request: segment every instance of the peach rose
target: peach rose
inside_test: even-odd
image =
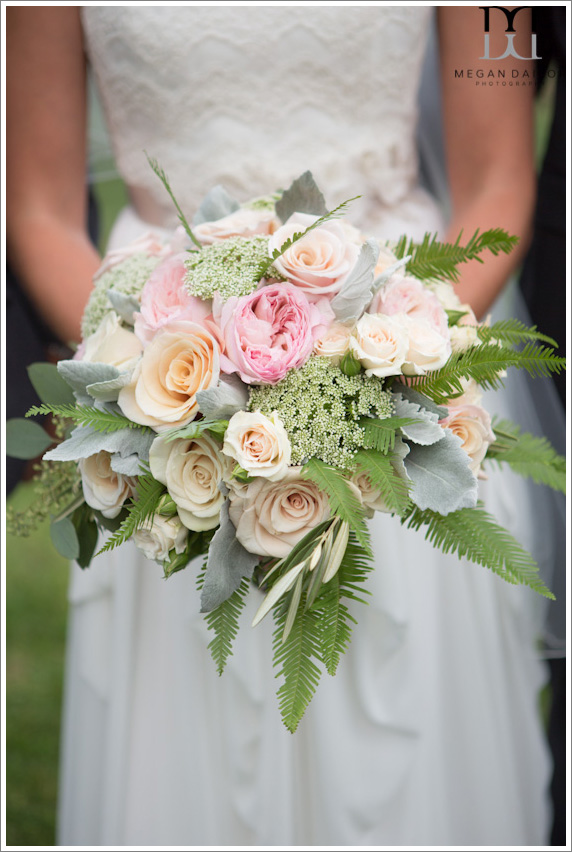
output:
[[[451,355],[451,345],[449,337],[440,333],[428,319],[415,317],[407,315],[400,315],[409,337],[408,349],[403,367],[403,373],[410,376],[417,375],[423,375],[430,371],[436,370],[443,366]]]
[[[234,459],[245,470],[251,475],[265,478],[271,481],[276,481],[283,478],[289,466],[291,457],[291,448],[289,439],[285,429],[276,412],[269,417],[259,412],[251,412],[239,411],[231,417],[224,437],[223,452]]]
[[[193,226],[193,232],[202,244],[207,245],[233,237],[241,237],[248,238],[258,235],[271,235],[279,225],[279,221],[272,210],[264,209],[257,209],[241,208],[220,219],[210,222],[206,222]]]
[[[113,365],[123,372],[134,367],[142,351],[141,343],[133,332],[123,327],[119,318],[115,312],[109,312],[103,319],[97,329],[84,340],[77,360],[89,362],[98,362]]]
[[[368,516],[372,517],[375,511],[387,512],[391,512],[378,487],[373,484],[365,471],[358,471],[353,474],[350,481],[358,490],[362,505],[366,508]]]
[[[341,359],[349,350],[352,331],[352,327],[343,323],[334,322],[326,331],[314,344],[314,353],[318,355],[322,355],[330,358],[333,363],[337,365]]]
[[[142,551],[146,558],[161,563],[169,558],[169,553],[173,548],[178,555],[185,550],[188,532],[177,516],[169,518],[157,514],[153,517],[152,522],[148,521],[132,535],[132,539],[137,548]]]
[[[448,407],[448,415],[440,421],[440,425],[449,429],[463,441],[462,447],[472,460],[470,466],[475,475],[479,474],[481,464],[486,454],[489,445],[496,439],[491,426],[491,419],[489,413],[479,405],[470,404],[460,405],[455,404]]]
[[[149,426],[159,432],[189,423],[198,414],[197,392],[217,383],[220,372],[220,354],[219,345],[215,339],[205,328],[189,321],[176,321],[167,324],[160,329],[145,349],[142,357],[134,371],[130,384],[122,389],[119,394],[118,403],[125,416],[137,423]]]
[[[324,296],[330,299],[339,291],[344,281],[355,265],[361,247],[354,240],[349,238],[342,223],[335,221],[329,221],[313,230],[308,235],[297,241],[273,263],[277,270],[305,293],[312,302]],[[295,212],[269,239],[269,254],[281,247],[294,233],[303,231],[319,217]]]
[[[301,467],[291,467],[282,481],[274,482],[258,477],[238,492],[231,491],[229,513],[236,530],[237,538],[248,551],[259,555],[281,557],[288,555],[294,545],[312,529],[330,516],[330,507],[326,496],[313,482],[300,479]]]

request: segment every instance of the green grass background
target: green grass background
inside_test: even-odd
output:
[[[43,846],[55,844],[59,739],[67,606],[66,597],[69,566],[51,547],[47,525],[43,525],[35,534],[25,539],[7,536],[6,547],[6,804],[6,843],[12,846]],[[127,202],[125,190],[120,180],[110,180],[94,185],[100,215],[101,247],[105,246],[111,226],[119,209]],[[551,114],[552,94],[550,86],[537,104],[537,150],[539,163],[545,146]],[[22,483],[9,498],[9,503],[20,510],[33,500],[31,483]],[[549,697],[546,692],[541,696],[546,711]]]

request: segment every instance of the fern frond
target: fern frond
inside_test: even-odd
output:
[[[328,497],[333,514],[347,522],[356,535],[365,552],[371,556],[371,547],[363,509],[358,498],[349,485],[347,480],[341,472],[315,457],[311,457],[304,467],[301,474],[302,478],[312,480]]]
[[[373,568],[372,564],[365,556],[355,537],[351,534],[340,568],[334,577],[326,584],[312,609],[319,615],[321,628],[319,639],[320,643],[320,658],[330,676],[335,674],[342,654],[346,651],[351,639],[352,630],[351,625],[357,623],[342,599],[352,600],[367,603],[359,594],[370,594],[361,588]]]
[[[368,449],[374,449],[382,453],[386,454],[394,448],[397,430],[404,426],[407,426],[417,422],[414,418],[392,416],[387,418],[381,419],[369,417],[364,417],[360,419],[359,424],[364,430],[364,446]]]
[[[494,341],[511,346],[536,340],[546,343],[550,346],[557,348],[558,344],[552,338],[537,331],[536,326],[527,327],[522,321],[515,318],[498,321],[490,326],[483,325],[478,327],[477,333],[480,339],[486,342]]]
[[[174,205],[177,211],[179,220],[192,242],[196,245],[198,249],[202,249],[202,244],[195,236],[190,227],[187,220],[174,195],[166,174],[156,159],[152,158],[145,152],[148,162],[152,169],[162,182]]]
[[[380,489],[382,497],[389,510],[398,514],[403,514],[409,504],[409,481],[400,476],[392,464],[390,455],[385,455],[373,449],[359,450],[355,457],[357,469],[365,474],[373,485]]]
[[[320,660],[320,641],[321,627],[319,614],[305,608],[305,596],[303,592],[287,638],[283,638],[289,610],[289,598],[283,599],[274,611],[276,626],[273,637],[274,667],[279,668],[277,676],[284,679],[277,693],[281,715],[286,728],[291,732],[295,732],[304,713],[315,692],[322,672],[313,660]]]
[[[126,506],[128,514],[117,530],[106,542],[97,555],[113,549],[128,540],[134,532],[144,526],[147,522],[151,522],[161,497],[166,490],[164,485],[153,478],[151,473],[137,477],[137,499],[132,499],[130,504]]]
[[[553,595],[544,584],[538,574],[538,567],[531,556],[521,546],[506,529],[497,524],[493,517],[479,503],[478,507],[461,509],[444,516],[430,510],[420,510],[415,506],[402,521],[408,528],[417,529],[423,526],[427,527],[425,538],[444,553],[453,553],[489,568],[505,580],[514,584],[524,584],[545,597],[554,599]]]
[[[499,227],[481,233],[477,230],[465,246],[460,245],[461,233],[453,244],[437,241],[437,235],[425,234],[421,243],[417,243],[404,237],[400,239],[394,252],[399,259],[412,255],[405,268],[408,272],[420,279],[435,279],[459,281],[458,265],[474,259],[483,262],[479,255],[487,248],[494,256],[500,252],[509,253],[518,242],[518,238],[510,235]]]
[[[529,433],[522,433],[520,427],[507,421],[497,421],[492,423],[496,439],[488,448],[484,462],[495,462],[500,466],[507,462],[516,473],[537,483],[565,493],[566,489],[566,459],[557,453],[546,438],[535,436]]]
[[[56,405],[41,404],[40,406],[34,406],[26,413],[25,417],[53,414],[69,419],[80,425],[89,426],[99,432],[114,432],[126,428],[139,429],[145,432],[150,432],[149,427],[137,424],[120,414],[90,406]]]
[[[349,204],[362,196],[356,196],[344,201],[334,209],[326,213],[301,232],[296,232],[283,243],[279,249],[275,249],[269,259],[261,264],[257,272],[257,280],[263,278],[276,259],[283,255],[293,244],[306,236],[313,230],[333,219],[338,218],[344,215]]]
[[[463,392],[461,378],[472,378],[485,389],[499,387],[502,383],[502,372],[512,367],[527,370],[531,376],[548,376],[552,373],[558,373],[565,367],[565,359],[556,355],[553,349],[529,342],[520,350],[516,350],[492,343],[484,343],[459,353],[454,353],[442,368],[412,380],[413,387],[438,403],[445,403],[450,398]]]
[[[223,673],[228,658],[233,652],[232,646],[238,631],[238,623],[240,615],[246,603],[246,598],[250,588],[250,580],[244,576],[238,589],[228,598],[214,610],[206,614],[206,620],[209,630],[213,630],[215,635],[208,646],[217,669],[219,676]]]

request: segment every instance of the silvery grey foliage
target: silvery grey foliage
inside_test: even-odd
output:
[[[114,310],[122,320],[132,326],[134,325],[134,313],[140,312],[141,307],[139,301],[133,296],[117,290],[110,289],[107,292],[108,299]]]
[[[201,597],[201,612],[208,612],[215,609],[232,595],[239,587],[243,577],[251,577],[259,558],[245,549],[236,538],[236,531],[229,516],[229,500],[223,504],[221,511],[220,525],[213,537],[209,548],[207,565]]]
[[[448,411],[446,407],[440,406],[431,399],[423,395],[413,388],[404,384],[399,387],[399,393],[407,400],[433,413],[438,415],[438,419],[442,419],[448,415]]]
[[[69,360],[60,360],[57,365],[58,372],[73,390],[77,401],[81,405],[92,405],[93,399],[87,390],[87,386],[116,379],[120,372],[117,367],[99,362],[92,362]]]
[[[149,449],[156,434],[138,429],[121,429],[114,432],[103,432],[97,431],[90,426],[78,426],[72,432],[69,438],[44,455],[45,459],[61,461],[69,461],[83,459],[104,450],[112,454],[117,453],[123,458],[136,454],[140,460],[148,461],[149,455]]]
[[[88,394],[96,400],[103,402],[113,402],[117,401],[120,390],[124,387],[128,385],[134,372],[130,370],[120,373],[114,378],[107,381],[97,382],[86,386],[86,390]]]
[[[331,306],[338,320],[342,322],[360,317],[373,298],[373,286],[374,270],[379,254],[379,245],[376,240],[368,239],[362,246],[355,265],[344,282],[340,290],[331,301]]]
[[[415,403],[404,399],[401,392],[395,392],[393,396],[395,412],[396,417],[413,418],[418,422],[401,427],[401,432],[405,438],[422,445],[432,445],[443,438],[445,431],[438,423],[439,415]]]
[[[310,170],[306,172],[296,179],[284,193],[275,206],[276,212],[283,223],[287,221],[293,213],[298,212],[319,216],[323,216],[328,212],[326,206],[323,194],[316,184]]]
[[[412,483],[410,494],[412,500],[421,510],[428,509],[445,515],[463,508],[473,508],[477,505],[478,488],[476,476],[469,467],[470,459],[462,447],[462,440],[449,430],[443,430],[445,434],[439,441],[430,445],[411,444],[409,453],[404,460],[406,472]]]
[[[236,211],[240,206],[239,202],[230,195],[222,185],[215,185],[208,193],[200,205],[193,219],[193,224],[198,225],[207,222],[215,221],[224,217]]]
[[[111,457],[110,464],[113,471],[120,474],[130,476],[140,476],[142,473],[141,463],[142,459],[136,453],[123,457],[122,457],[120,453],[114,453]]]
[[[218,385],[204,390],[198,391],[196,397],[200,411],[204,417],[210,420],[226,420],[239,411],[245,409],[248,399],[248,390],[245,384],[235,375],[229,375],[221,379]]]

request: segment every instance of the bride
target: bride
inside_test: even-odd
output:
[[[206,649],[209,640],[199,608],[193,564],[163,583],[160,569],[126,546],[95,561],[88,572],[72,572],[58,837],[60,845],[263,845],[543,845],[547,835],[549,762],[536,700],[546,674],[534,650],[541,616],[532,592],[505,584],[485,569],[443,555],[390,517],[376,517],[372,531],[377,567],[371,579],[372,603],[358,614],[360,622],[336,678],[323,680],[295,736],[282,729],[274,695],[269,624],[249,630],[247,613],[228,668],[219,680]],[[518,252],[466,266],[458,291],[480,317],[487,312],[525,251],[534,200],[531,89],[480,88],[454,70],[482,65],[483,20],[478,7],[438,7],[446,143],[453,212],[446,227],[435,202],[418,187],[415,136],[417,91],[431,8],[416,5],[106,5],[8,8],[8,244],[11,259],[35,304],[63,340],[78,339],[81,314],[100,260],[85,233],[86,58],[93,67],[130,204],[118,219],[109,246],[116,247],[149,230],[173,227],[168,198],[146,162],[144,149],[159,160],[189,217],[210,187],[219,182],[241,200],[274,190],[310,168],[331,206],[360,193],[350,216],[364,231],[388,238],[437,230],[450,237],[497,225],[523,237]],[[490,476],[485,496],[490,510],[528,547],[535,545],[529,492],[506,474]],[[509,72],[524,61],[511,56],[495,63]]]

